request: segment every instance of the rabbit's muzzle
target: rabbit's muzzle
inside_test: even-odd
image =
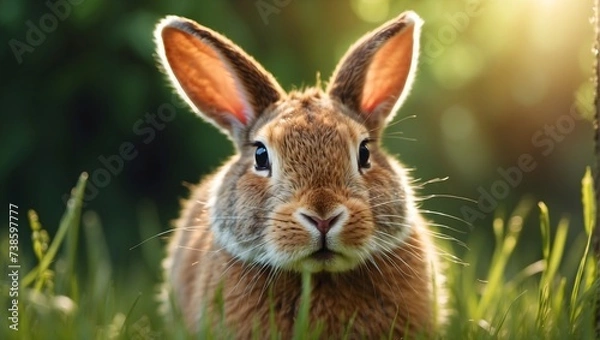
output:
[[[265,234],[267,244],[271,255],[276,258],[273,262],[284,268],[301,271],[306,270],[313,272],[327,271],[332,272],[339,272],[349,270],[360,264],[368,257],[374,229],[373,220],[370,209],[365,205],[364,200],[349,198],[329,188],[322,188],[314,190],[305,191],[290,202],[279,207],[272,213],[270,226]]]

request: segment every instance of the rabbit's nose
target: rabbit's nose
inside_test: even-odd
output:
[[[301,213],[301,216],[324,235],[330,230],[332,226],[336,224],[342,214],[341,212],[327,219],[322,219],[316,216],[308,215],[304,213]]]

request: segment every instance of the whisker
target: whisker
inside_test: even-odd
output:
[[[430,194],[432,195],[423,196],[416,198],[419,200],[423,201],[435,198],[450,198],[470,202],[468,203],[473,203],[477,204],[479,202],[476,200],[471,198],[460,196],[448,194]]]
[[[469,222],[459,217],[441,212],[429,210],[420,210],[421,213],[425,214],[436,215],[446,217],[463,223],[468,226],[472,229],[473,227],[473,225]]]
[[[171,228],[171,229],[161,232],[160,232],[157,234],[147,238],[139,243],[129,248],[130,251],[135,249],[140,246],[150,241],[165,235],[175,232],[176,228]]]
[[[448,180],[449,179],[449,175],[445,177],[437,178],[433,178],[423,182],[418,182],[421,180],[414,180],[412,184],[418,186],[424,186],[437,183],[444,182]]]
[[[451,231],[458,234],[466,235],[467,233],[466,231],[462,231],[455,228],[449,226],[445,224],[430,222],[428,221],[427,225],[433,227],[441,228],[442,229]]]
[[[392,135],[388,135],[383,137],[385,139],[391,139],[402,140],[412,142],[416,142],[419,141],[415,138],[411,137],[397,136]]]
[[[410,115],[396,119],[393,121],[387,124],[386,128],[390,128],[391,127],[402,123],[412,119],[416,119],[417,117],[417,115],[413,114],[414,115]]]

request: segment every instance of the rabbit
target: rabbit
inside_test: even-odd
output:
[[[419,213],[411,178],[407,169],[383,150],[380,144],[381,134],[410,91],[416,73],[422,20],[415,12],[407,11],[364,36],[353,45],[339,63],[325,89],[318,86],[286,93],[270,73],[239,47],[222,35],[191,20],[170,15],[160,21],[155,30],[158,59],[171,83],[193,111],[225,133],[235,145],[236,154],[215,172],[193,187],[172,232],[163,266],[165,279],[163,302],[172,315],[180,315],[190,332],[198,332],[203,324],[218,328],[239,339],[266,338],[274,335],[291,338],[301,298],[302,272],[311,276],[309,322],[312,327],[321,327],[321,337],[377,338],[437,335],[444,320],[445,298],[440,262],[427,222]]]

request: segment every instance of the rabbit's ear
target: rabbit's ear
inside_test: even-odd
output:
[[[245,130],[267,107],[281,98],[284,92],[271,75],[267,72],[251,57],[225,37],[188,19],[169,15],[159,23],[155,31],[157,50],[160,60],[172,83],[181,95],[195,111],[225,131],[237,141],[244,136],[240,132]]]
[[[409,91],[412,84],[417,65],[420,31],[423,22],[415,12],[405,12],[398,17],[384,24],[376,30],[367,34],[353,45],[339,63],[328,85],[328,94],[348,107],[363,116],[368,127],[376,131],[380,131],[386,122],[390,120],[402,103]]]

